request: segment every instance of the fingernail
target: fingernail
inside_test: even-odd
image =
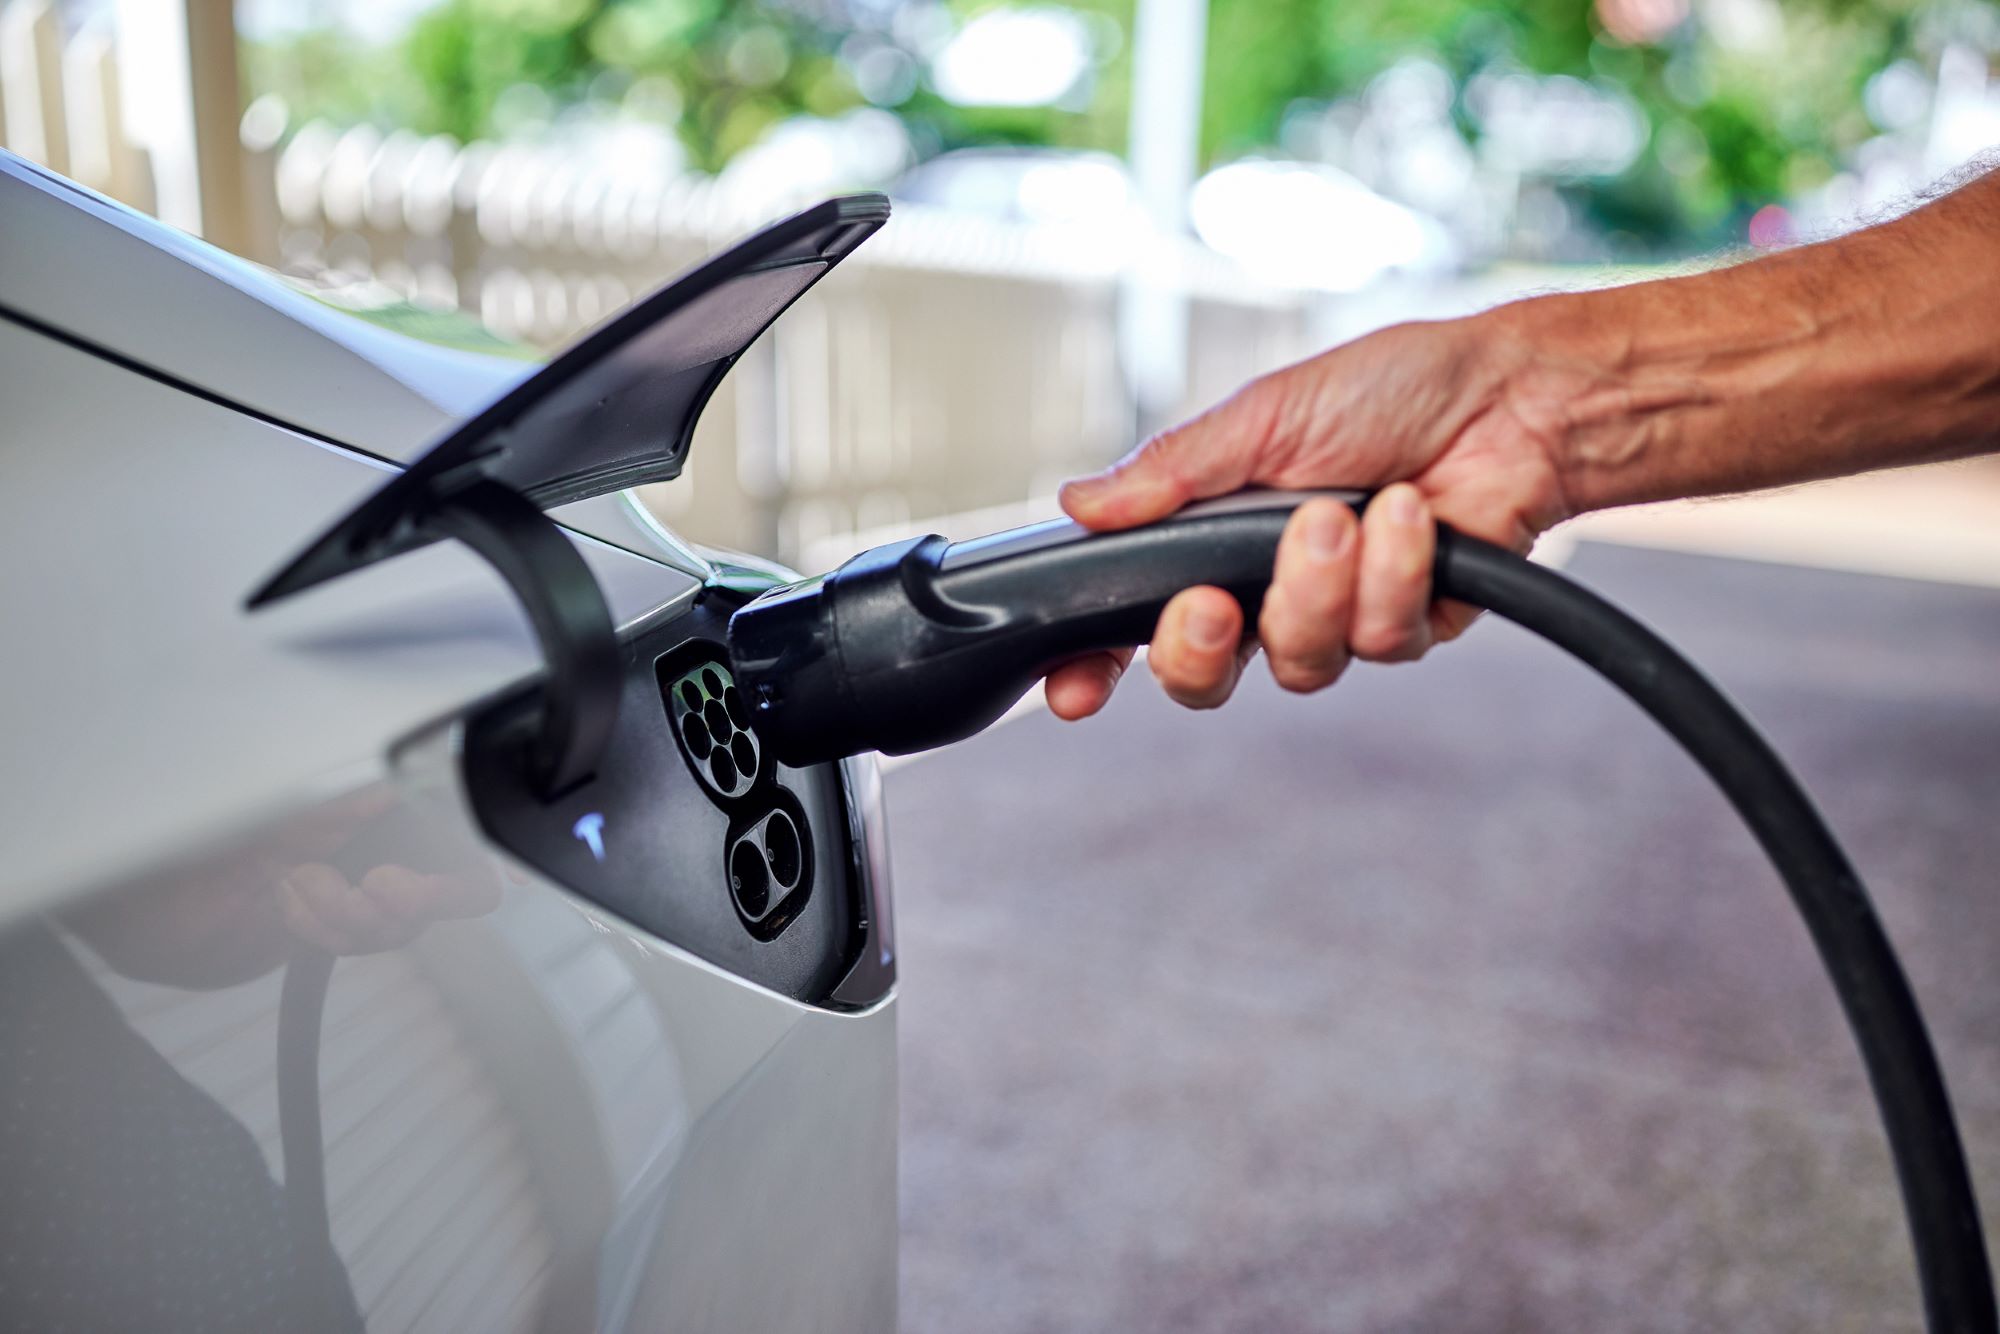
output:
[[[1317,508],[1306,513],[1304,535],[1307,551],[1317,562],[1328,563],[1340,556],[1351,534],[1351,526],[1342,522],[1336,512],[1330,508]]]
[[[1391,494],[1389,499],[1391,519],[1401,525],[1415,525],[1421,521],[1420,497],[1414,487],[1397,487]]]
[[[1227,615],[1216,608],[1201,606],[1190,610],[1187,619],[1187,637],[1197,648],[1214,649],[1226,646],[1232,629]]]

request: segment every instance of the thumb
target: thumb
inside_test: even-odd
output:
[[[1155,436],[1107,470],[1063,484],[1058,502],[1075,521],[1094,529],[1121,529],[1161,519],[1193,501],[1237,491],[1254,479],[1270,430],[1269,392],[1258,381],[1190,421]]]

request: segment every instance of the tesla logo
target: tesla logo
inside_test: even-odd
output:
[[[592,812],[584,815],[575,822],[572,830],[573,836],[588,847],[596,861],[600,863],[604,860],[603,828],[605,821],[602,813]]]

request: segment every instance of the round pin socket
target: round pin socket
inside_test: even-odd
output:
[[[761,748],[755,734],[747,729],[747,716],[729,670],[718,663],[697,661],[668,678],[663,670],[662,689],[675,737],[703,785],[716,797],[733,801],[747,795],[758,783],[763,768]]]
[[[800,818],[789,804],[778,806],[738,830],[730,845],[727,860],[731,893],[739,912],[752,933],[769,940],[793,918],[810,890],[810,850]]]
[[[780,810],[773,813],[765,823],[763,831],[763,850],[773,877],[788,889],[797,884],[803,868],[802,853],[799,831],[788,814]]]
[[[739,841],[731,854],[729,866],[731,892],[741,912],[752,921],[761,919],[770,908],[770,875],[766,861],[752,841]]]

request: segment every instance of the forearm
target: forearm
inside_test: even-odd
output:
[[[1982,452],[2000,443],[2000,173],[1993,173],[1901,219],[1853,235],[1701,275],[1520,303],[1492,315],[1521,350],[1520,369],[1507,390],[1507,405],[1551,443],[1572,512],[1671,497],[1725,493]]]

